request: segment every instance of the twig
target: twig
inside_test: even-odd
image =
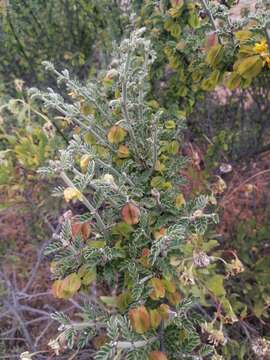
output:
[[[18,296],[21,300],[25,300],[28,301],[33,299],[34,298],[40,297],[51,296],[52,294],[51,292],[47,291],[48,292],[43,292],[31,294],[27,294],[23,292],[19,292],[18,295]]]
[[[268,45],[268,51],[270,54],[270,30],[269,26],[270,28],[270,23],[269,21],[266,25],[265,29],[266,37]]]
[[[35,351],[35,347],[32,339],[25,325],[25,322],[23,318],[18,313],[15,307],[10,305],[10,310],[14,315],[16,319],[17,319],[19,323],[23,333],[31,349],[31,351]],[[16,306],[16,302],[14,305]]]
[[[36,348],[41,338],[43,337],[50,327],[54,322],[52,319],[51,321],[49,321],[43,330],[39,335],[39,336],[36,337],[35,342],[35,343]]]
[[[139,158],[138,148],[136,138],[132,124],[131,119],[130,120],[127,104],[127,88],[128,74],[130,62],[130,58],[131,56],[130,52],[128,52],[126,61],[124,71],[122,86],[122,96],[121,105],[123,113],[124,116],[128,126],[130,135],[132,142],[134,150],[135,155]]]
[[[20,51],[28,64],[34,79],[37,79],[36,73],[35,73],[33,65],[31,60],[26,53],[24,47],[19,38],[16,32],[10,16],[10,11],[7,11],[7,17],[8,23],[15,39],[18,45],[18,47],[20,50]]]
[[[77,308],[81,310],[84,310],[84,308],[78,304],[75,300],[71,298],[71,299],[68,300]]]
[[[74,89],[79,94],[83,96],[89,101],[95,105],[100,113],[105,117],[108,122],[112,124],[112,120],[110,116],[106,113],[94,98],[89,96],[89,95],[84,89],[86,88],[81,88],[73,81],[68,78],[65,77],[65,81],[70,90]],[[63,74],[62,74],[55,69],[54,68],[54,72],[57,76],[62,77],[63,77]]]
[[[246,327],[244,322],[240,321],[239,323],[241,328],[243,329],[248,339],[251,340],[251,336],[247,328],[248,327]]]
[[[124,172],[120,173],[110,165],[105,163],[101,160],[97,158],[97,159],[94,160],[101,165],[99,166],[101,166],[108,169],[110,172],[116,176],[120,177],[124,177],[127,182],[130,186],[135,186],[135,185],[131,180]]]
[[[141,341],[130,342],[126,341],[119,341],[116,343],[116,347],[120,349],[134,349],[144,347],[156,341],[157,339],[157,337],[153,337],[149,339],[144,341],[143,340]]]
[[[23,342],[27,341],[22,337],[1,337],[1,341],[25,341]]]
[[[207,0],[201,0],[201,2],[211,22],[212,26],[218,36],[218,31],[219,31],[216,25],[215,20],[211,11],[208,5]],[[220,42],[219,36],[218,38],[219,42]]]
[[[57,110],[61,113],[61,114],[67,118],[70,118],[72,121],[76,123],[81,127],[88,131],[96,138],[99,143],[108,148],[113,152],[115,152],[114,148],[107,142],[94,130],[92,126],[88,126],[78,119],[78,115],[69,116],[71,114],[58,104],[54,102],[53,107]],[[49,100],[44,94],[43,96],[43,100],[45,103],[49,103],[51,107],[52,107],[50,98]],[[56,72],[59,74],[61,73]]]
[[[50,241],[51,240],[47,241],[42,245],[37,254],[37,261],[31,272],[30,278],[25,286],[22,291],[24,293],[26,293],[31,286],[37,274],[37,271],[41,263],[42,262],[44,249],[45,249]]]
[[[153,160],[152,169],[151,167],[150,175],[152,175],[155,170],[157,159],[158,151],[158,147],[157,126],[157,120],[156,116],[153,116],[153,137],[152,141],[153,141],[152,147],[153,151]]]
[[[81,194],[81,202],[87,207],[90,212],[95,218],[98,226],[101,231],[106,234],[107,230],[106,231],[106,227],[103,221],[95,208],[83,194]],[[64,182],[69,186],[75,189],[76,189],[75,185],[73,183],[66,174],[66,173],[62,171],[60,175]]]
[[[74,354],[72,354],[72,356],[68,358],[68,360],[72,360],[78,355],[79,351],[79,350],[80,349],[76,350]]]
[[[25,310],[30,312],[35,313],[46,316],[49,318],[50,318],[49,314],[46,312],[42,310],[30,307],[31,306],[24,305],[20,305],[20,309]]]
[[[27,325],[27,326],[31,324],[33,324],[39,322],[39,323],[44,320],[48,320],[48,317],[43,316],[43,317],[36,318],[32,320],[30,320],[26,322],[25,321],[25,325]],[[1,336],[8,336],[14,332],[16,331],[16,327],[15,329],[14,326],[10,329],[5,331],[6,332],[1,333]]]
[[[231,198],[233,194],[239,190],[243,185],[247,183],[251,180],[256,177],[270,172],[270,169],[269,169],[258,172],[244,181],[235,188],[234,189],[229,195],[228,193],[228,197],[223,199],[220,203],[219,205],[224,206]]]
[[[165,348],[164,337],[164,321],[162,321],[159,327],[158,332],[158,336],[160,344],[160,351],[163,352],[164,352]]]

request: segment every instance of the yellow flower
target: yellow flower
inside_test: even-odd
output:
[[[184,197],[182,193],[180,193],[176,196],[175,201],[175,206],[178,210],[179,209],[186,204],[185,198]]]
[[[256,52],[262,55],[263,54],[268,52],[268,46],[266,41],[265,39],[258,43],[255,43],[254,50]]]
[[[80,166],[83,171],[86,171],[89,163],[91,159],[90,155],[86,154],[85,154],[81,157],[80,162]]]
[[[244,265],[242,263],[236,255],[235,254],[235,259],[232,260],[231,263],[227,264],[227,270],[228,274],[227,277],[236,275],[245,271]]]
[[[262,57],[264,67],[266,64],[270,70],[270,56],[268,46],[266,39],[263,39],[261,42],[257,43],[255,43],[253,50],[257,53]]]
[[[75,188],[69,187],[64,190],[64,197],[67,202],[71,201],[72,200],[78,200],[76,199],[80,200],[82,199],[82,195],[80,191]]]
[[[103,177],[103,182],[108,185],[115,185],[115,181],[113,176],[110,174],[105,174]]]

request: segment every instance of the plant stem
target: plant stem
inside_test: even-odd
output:
[[[23,105],[28,107],[29,111],[29,113],[31,113],[31,111],[38,116],[39,116],[45,120],[46,121],[53,123],[53,125],[56,129],[57,131],[64,140],[67,144],[68,143],[68,139],[67,138],[60,129],[56,123],[55,123],[51,120],[44,114],[43,114],[37,110],[29,103],[23,100],[19,99],[17,101],[22,103]],[[28,115],[30,116],[30,114]]]
[[[201,0],[201,2],[211,22],[212,26],[214,30],[217,34],[218,36],[218,29],[216,25],[215,20],[211,11],[208,5],[207,0]],[[219,42],[220,42],[219,36],[218,38]]]
[[[270,54],[270,23],[269,21],[266,25],[265,29],[267,44],[268,42],[268,51]]]
[[[158,339],[155,337],[153,337],[147,340],[144,340],[132,342],[124,341],[117,341],[116,343],[116,347],[120,349],[131,349],[144,347],[156,341]]]
[[[122,177],[123,176],[126,180],[130,186],[135,186],[135,185],[124,172],[122,174],[120,173],[110,165],[97,158],[97,159],[94,160],[102,166],[102,167],[106,168],[113,174],[118,177]]]
[[[266,169],[268,170],[264,170],[257,173],[247,179],[239,184],[237,187],[235,187],[231,193],[230,192],[226,198],[226,196],[222,199],[220,204],[219,205],[219,206],[223,206],[229,201],[232,199],[232,195],[236,192],[245,184],[249,182],[254,178],[256,177],[270,172],[270,169]]]
[[[140,157],[137,149],[138,149],[136,138],[132,124],[131,120],[129,116],[127,105],[127,76],[129,68],[130,62],[130,50],[127,55],[127,57],[125,65],[123,80],[122,85],[122,99],[121,104],[123,113],[129,129],[130,137],[131,137],[135,155],[139,158]]]
[[[157,156],[158,148],[157,144],[158,140],[157,135],[157,120],[155,116],[153,118],[153,162],[150,174],[151,176],[155,170],[155,168],[157,160]]]
[[[94,104],[101,114],[112,124],[112,121],[108,114],[106,113],[94,98],[89,96],[86,91],[82,90],[82,88],[78,86],[75,82],[65,77],[66,84],[68,85],[70,89],[73,89],[83,96],[89,101]],[[54,72],[57,76],[62,77],[63,77],[63,74],[59,73],[55,68],[54,71]]]
[[[111,146],[111,145],[104,141],[98,133],[90,126],[85,125],[84,123],[74,116],[71,119],[75,122],[80,126],[91,133],[97,140],[99,143],[108,148],[113,152],[115,152],[115,151]],[[64,116],[69,117],[69,113],[64,109],[60,106],[55,104],[55,109],[56,109],[64,115]]]
[[[104,233],[106,233],[107,232],[106,227],[103,221],[95,208],[83,194],[81,194],[81,200],[83,204],[87,207],[90,212],[95,218],[97,222],[97,224],[100,230]],[[62,171],[60,175],[64,182],[69,186],[77,190],[78,190],[73,183],[63,171]]]
[[[160,351],[163,352],[165,351],[164,336],[164,321],[162,321],[159,327],[158,332],[159,335],[158,336],[160,344]]]
[[[148,345],[159,339],[157,337],[153,337],[147,340],[139,340],[134,342],[124,341],[116,341],[112,343],[112,346],[117,348],[120,349],[131,349],[140,348]],[[100,328],[108,326],[107,325],[107,324],[103,322],[91,321],[87,322],[83,322],[75,323],[75,322],[65,326],[65,329],[69,329],[71,328],[78,329],[82,329],[90,327]]]

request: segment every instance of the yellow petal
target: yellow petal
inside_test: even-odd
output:
[[[68,202],[72,200],[81,200],[82,196],[81,192],[75,188],[69,187],[64,190],[64,197],[67,202]]]

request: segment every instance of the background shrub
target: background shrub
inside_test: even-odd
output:
[[[94,64],[98,67],[108,63],[113,41],[120,38],[124,27],[122,23],[125,15],[121,15],[119,6],[117,1],[87,1],[83,0],[77,1],[52,1],[10,0],[3,10],[2,23],[2,33],[0,41],[1,46],[0,55],[1,62],[0,73],[4,93],[14,94],[13,80],[17,78],[24,80],[28,86],[44,82],[44,85],[50,85],[51,79],[44,79],[44,74],[41,63],[45,60],[50,60],[62,67],[72,67],[76,75],[81,78],[87,78],[91,70],[95,71]]]

